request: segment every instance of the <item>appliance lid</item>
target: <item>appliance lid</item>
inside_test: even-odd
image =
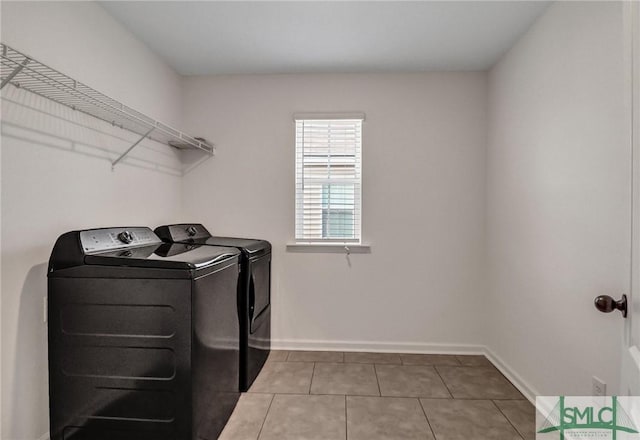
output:
[[[216,247],[188,244],[177,244],[163,243],[149,246],[119,250],[87,255],[85,259],[86,264],[117,266],[142,267],[177,269],[198,269],[214,265],[238,256],[240,252],[235,248],[229,247]]]
[[[227,237],[213,237],[209,232],[202,224],[190,223],[184,223],[182,224],[164,225],[155,229],[155,232],[164,242],[204,244],[212,246],[217,246],[236,247],[250,254],[263,253],[271,251],[271,244],[267,241],[258,239],[254,239]]]
[[[262,251],[269,252],[271,251],[271,244],[265,240],[228,237],[211,237],[202,241],[194,241],[195,243],[213,246],[222,246],[239,248],[251,254],[257,253]]]
[[[86,265],[96,265],[180,269],[197,269],[214,265],[238,256],[240,252],[234,247],[221,247],[201,246],[193,244],[175,244],[163,243],[151,229],[146,227],[117,227],[115,228],[103,228],[69,232],[59,237],[54,247],[49,263],[49,270],[53,271],[71,267]]]

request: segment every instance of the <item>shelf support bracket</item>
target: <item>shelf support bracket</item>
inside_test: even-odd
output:
[[[155,128],[156,127],[151,127],[144,135],[133,144],[122,154],[114,161],[112,163],[112,171],[117,163],[118,163],[132,150],[141,142],[151,134]]]
[[[9,83],[29,62],[30,60],[29,58],[25,58],[23,62],[19,65],[3,80],[2,81],[0,85],[0,90],[5,87],[5,85]]]

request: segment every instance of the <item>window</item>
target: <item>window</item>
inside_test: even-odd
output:
[[[313,242],[361,243],[361,167],[362,117],[328,119],[296,118],[296,242]]]

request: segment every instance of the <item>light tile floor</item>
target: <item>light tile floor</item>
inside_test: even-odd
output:
[[[445,440],[534,440],[535,409],[504,376],[483,356],[423,355],[415,354],[318,352],[308,351],[274,351],[248,393],[243,394],[220,439],[225,440],[400,440],[408,439]]]

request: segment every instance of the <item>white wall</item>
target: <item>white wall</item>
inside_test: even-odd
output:
[[[478,313],[483,297],[484,165],[485,145],[486,75],[482,73],[436,73],[407,75],[303,75],[191,77],[184,80],[184,116],[188,129],[215,140],[218,155],[185,176],[183,183],[184,220],[204,222],[213,233],[266,238],[274,245],[273,344],[282,347],[339,348],[390,350],[464,350],[469,345],[482,343],[478,322],[485,317]],[[294,238],[294,112],[366,112],[363,130],[363,239],[372,244],[371,254],[352,254],[350,266],[344,254],[291,253],[284,246]]]
[[[629,248],[630,155],[623,111],[622,5],[618,2],[562,2],[552,5],[530,30],[492,70],[489,77],[489,128],[487,184],[487,237],[490,267],[488,273],[491,314],[488,343],[494,353],[523,378],[533,390],[543,394],[591,394],[591,376],[596,375],[609,383],[609,391],[614,393],[618,390],[619,358],[623,321],[619,316],[599,314],[592,305],[594,297],[603,293],[618,297],[629,289]]]
[[[146,141],[132,153],[134,159],[126,160],[112,172],[109,160],[125,149],[136,136],[7,85],[2,93],[2,397],[3,418],[0,436],[3,440],[35,440],[48,431],[48,406],[46,326],[43,322],[43,299],[46,295],[46,264],[55,239],[63,232],[80,228],[122,225],[153,225],[177,220],[176,213],[180,211],[181,182],[178,156],[169,147]],[[95,3],[83,2],[59,3],[8,2],[2,1],[2,41],[164,122],[177,124],[181,122],[181,91],[179,77],[126,31]]]
[[[178,221],[203,221],[214,233],[268,238],[274,245],[274,337],[278,346],[418,351],[467,350],[487,343],[495,355],[540,393],[589,394],[591,374],[598,375],[616,390],[621,319],[594,311],[592,297],[605,293],[617,296],[628,288],[629,155],[622,128],[621,6],[615,3],[556,3],[488,75],[484,73],[445,73],[402,75],[300,75],[199,77],[182,80],[94,3],[3,3],[1,40],[146,113],[216,142],[218,154],[179,179],[177,154],[166,147],[146,141],[112,173],[109,162],[136,137],[9,86],[2,92],[2,295],[1,308],[2,352],[2,440],[37,440],[47,429],[46,327],[42,320],[42,299],[46,294],[46,262],[56,236],[70,229],[121,224],[153,225]],[[371,254],[329,254],[286,252],[294,232],[294,112],[364,112],[363,238],[373,246]]]

